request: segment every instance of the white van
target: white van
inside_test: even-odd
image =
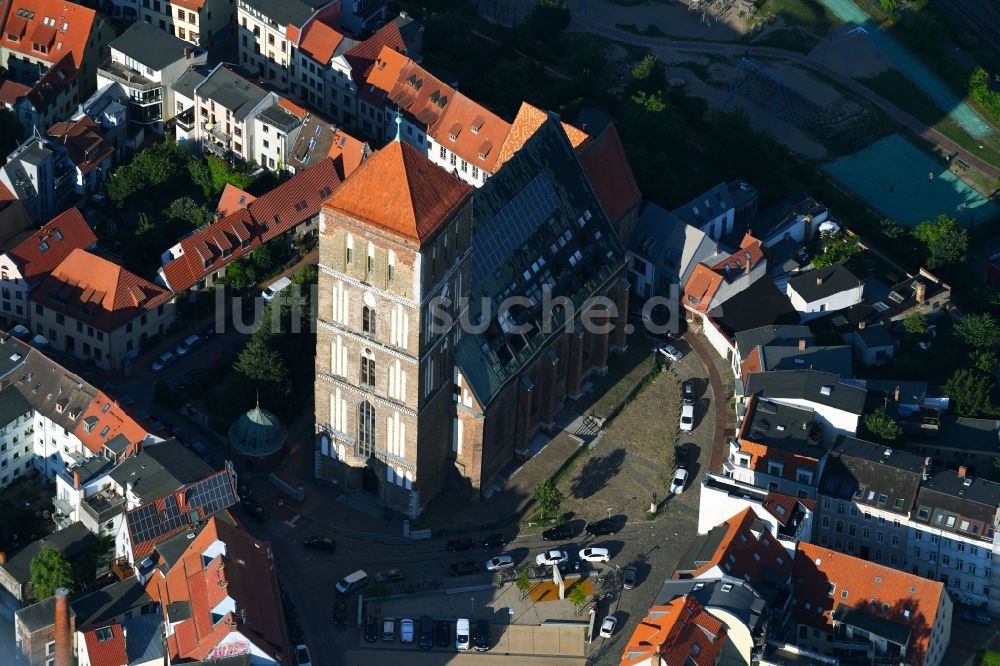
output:
[[[468,651],[470,647],[470,619],[461,618],[457,620],[456,627],[456,649],[459,651]]]
[[[262,291],[262,297],[264,301],[269,303],[278,293],[291,285],[292,281],[288,277],[284,277],[277,280]]]
[[[337,592],[343,595],[347,595],[366,585],[368,577],[365,571],[359,569],[340,580],[336,585]]]

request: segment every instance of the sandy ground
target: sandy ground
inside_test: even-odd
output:
[[[724,20],[710,15],[707,21],[702,19],[702,12],[688,6],[688,2],[676,1],[665,5],[658,2],[625,7],[606,0],[568,0],[571,11],[612,25],[623,24],[631,24],[641,29],[647,26],[654,26],[665,33],[678,38],[701,39],[718,42],[736,41],[742,37],[746,29],[746,22],[734,8]],[[700,0],[702,6],[707,8],[711,4],[710,0]],[[694,0],[696,7],[699,0]]]

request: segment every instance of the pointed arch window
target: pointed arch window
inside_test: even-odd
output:
[[[371,388],[375,388],[375,360],[373,354],[370,349],[365,349],[361,355],[360,364],[360,384]]]
[[[356,451],[358,456],[364,458],[370,457],[374,454],[375,446],[375,410],[371,403],[364,401],[359,406],[358,433]]]
[[[368,306],[367,305],[363,307],[362,314],[363,315],[362,326],[363,332],[370,335],[376,335],[376,311],[374,307]]]

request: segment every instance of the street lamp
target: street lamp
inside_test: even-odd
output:
[[[612,508],[610,507],[609,506],[607,510],[608,514],[608,519],[612,518],[611,517],[612,512]]]

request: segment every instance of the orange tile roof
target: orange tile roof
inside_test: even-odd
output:
[[[87,249],[93,247],[97,241],[96,236],[78,209],[73,207],[58,215],[15,247],[10,250],[9,255],[18,266],[22,277],[31,285],[42,279],[58,266],[74,249]]]
[[[301,106],[283,96],[278,98],[278,105],[299,118],[304,118],[309,115],[309,112]]]
[[[592,140],[585,143],[578,151],[580,161],[610,221],[618,220],[641,202],[642,196],[637,184],[619,135],[614,123],[609,123],[605,129]]]
[[[762,371],[761,346],[759,345],[753,348],[741,364],[741,377],[744,384],[749,376]]]
[[[88,116],[84,116],[77,121],[57,122],[50,127],[47,132],[50,137],[65,146],[71,160],[82,173],[86,174],[105,163],[115,153],[115,146],[104,138],[99,125]]]
[[[398,25],[395,21],[389,21],[370,37],[347,51],[345,57],[352,67],[351,75],[358,88],[359,94],[363,95],[368,90],[364,84],[379,54],[385,46],[401,53],[405,53],[406,45]]]
[[[473,165],[492,173],[496,170],[501,148],[510,130],[510,124],[461,93],[453,90],[450,101],[445,107],[443,115],[431,129],[431,135],[439,145],[443,145]]]
[[[97,636],[97,631],[103,628],[97,628],[84,632],[84,637],[90,666],[123,666],[129,663],[126,651],[125,635],[120,624],[115,623],[104,628],[111,630],[111,639],[99,640]]]
[[[120,406],[107,395],[100,391],[80,418],[80,422],[73,431],[76,436],[92,453],[99,454],[106,442],[120,434],[124,436],[133,447],[147,437],[147,431]],[[95,424],[91,416],[97,419]],[[124,455],[129,455],[128,449]],[[88,427],[88,418],[91,423]]]
[[[759,519],[749,506],[723,523],[720,527],[725,528],[726,532],[710,559],[688,575],[695,578],[718,566],[727,575],[744,579],[753,586],[759,583],[766,567],[785,578],[790,573],[792,565],[784,548],[772,535],[762,533],[760,539],[753,531],[752,526]],[[673,578],[681,578],[676,572]]]
[[[401,141],[393,141],[363,162],[326,203],[328,207],[377,226],[415,242],[421,243],[433,236],[436,231],[469,196],[473,188],[431,162],[408,143]]]
[[[269,542],[255,539],[241,529],[212,517],[189,544],[183,555],[158,583],[158,597],[165,611],[165,620],[173,623],[174,631],[167,639],[167,650],[171,662],[186,660],[207,660],[222,656],[220,644],[235,631],[281,664],[291,665],[292,653],[288,640],[273,556]],[[227,599],[231,599],[236,612],[228,611],[218,622],[213,622],[212,610]],[[186,601],[191,613],[173,621],[169,616],[170,605]],[[202,556],[206,549],[217,541],[225,544],[225,555],[216,555],[208,564]]]
[[[168,0],[168,3],[175,5],[194,12],[200,12],[205,5],[205,0]]]
[[[833,627],[832,615],[840,605],[849,606],[879,618],[907,626],[911,633],[905,661],[916,666],[920,666],[926,657],[932,628],[935,623],[945,590],[944,584],[805,542],[799,542],[796,547],[793,575],[794,583],[792,621],[831,631]],[[836,586],[830,594],[830,585]]]
[[[546,120],[548,115],[545,111],[526,102],[522,102],[508,133],[501,147],[496,164],[497,169],[507,162],[530,139]],[[574,149],[579,151],[588,141],[590,137],[586,133],[571,125],[561,121],[561,125]]]
[[[4,30],[0,30],[0,47],[54,64],[67,52],[72,54],[74,66],[80,67],[96,16],[94,10],[63,0],[12,0],[7,4]],[[33,40],[48,45],[48,52],[45,56],[33,50]],[[44,18],[55,19],[55,26],[45,26]],[[17,15],[22,11],[31,13],[32,18],[28,19],[25,14]],[[16,41],[10,39],[11,33],[19,37]]]
[[[228,216],[237,211],[245,208],[257,198],[229,183],[227,183],[216,207],[216,213],[224,217]]]
[[[14,195],[4,183],[0,182],[0,202],[5,201],[14,201],[17,199]]]
[[[307,24],[299,42],[299,50],[304,52],[317,62],[327,64],[332,58],[333,54],[344,39],[344,35],[332,27],[319,20],[313,20]]]
[[[335,130],[328,156],[333,159],[342,180],[350,176],[361,164],[368,152],[368,147],[366,143],[355,138],[338,128]]]
[[[693,596],[686,595],[677,598],[664,605],[654,605],[635,629],[626,646],[621,658],[621,666],[639,666],[653,663],[664,666],[714,666],[726,643],[727,632],[724,625],[701,606]]]
[[[14,81],[6,78],[0,86],[0,103],[6,107],[11,107],[22,98],[27,96],[32,87]]]
[[[682,303],[685,307],[700,312],[706,312],[712,304],[712,300],[722,281],[731,275],[735,276],[743,271],[756,267],[764,258],[763,246],[761,242],[747,233],[742,240],[738,250],[712,266],[697,263],[684,287],[684,297]]]
[[[95,327],[108,332],[113,331],[148,310],[156,307],[170,298],[170,292],[132,273],[121,266],[77,247],[69,254],[38,287],[29,297],[32,301],[74,318],[84,318]],[[85,307],[92,308],[92,315],[82,315],[80,310]]]

